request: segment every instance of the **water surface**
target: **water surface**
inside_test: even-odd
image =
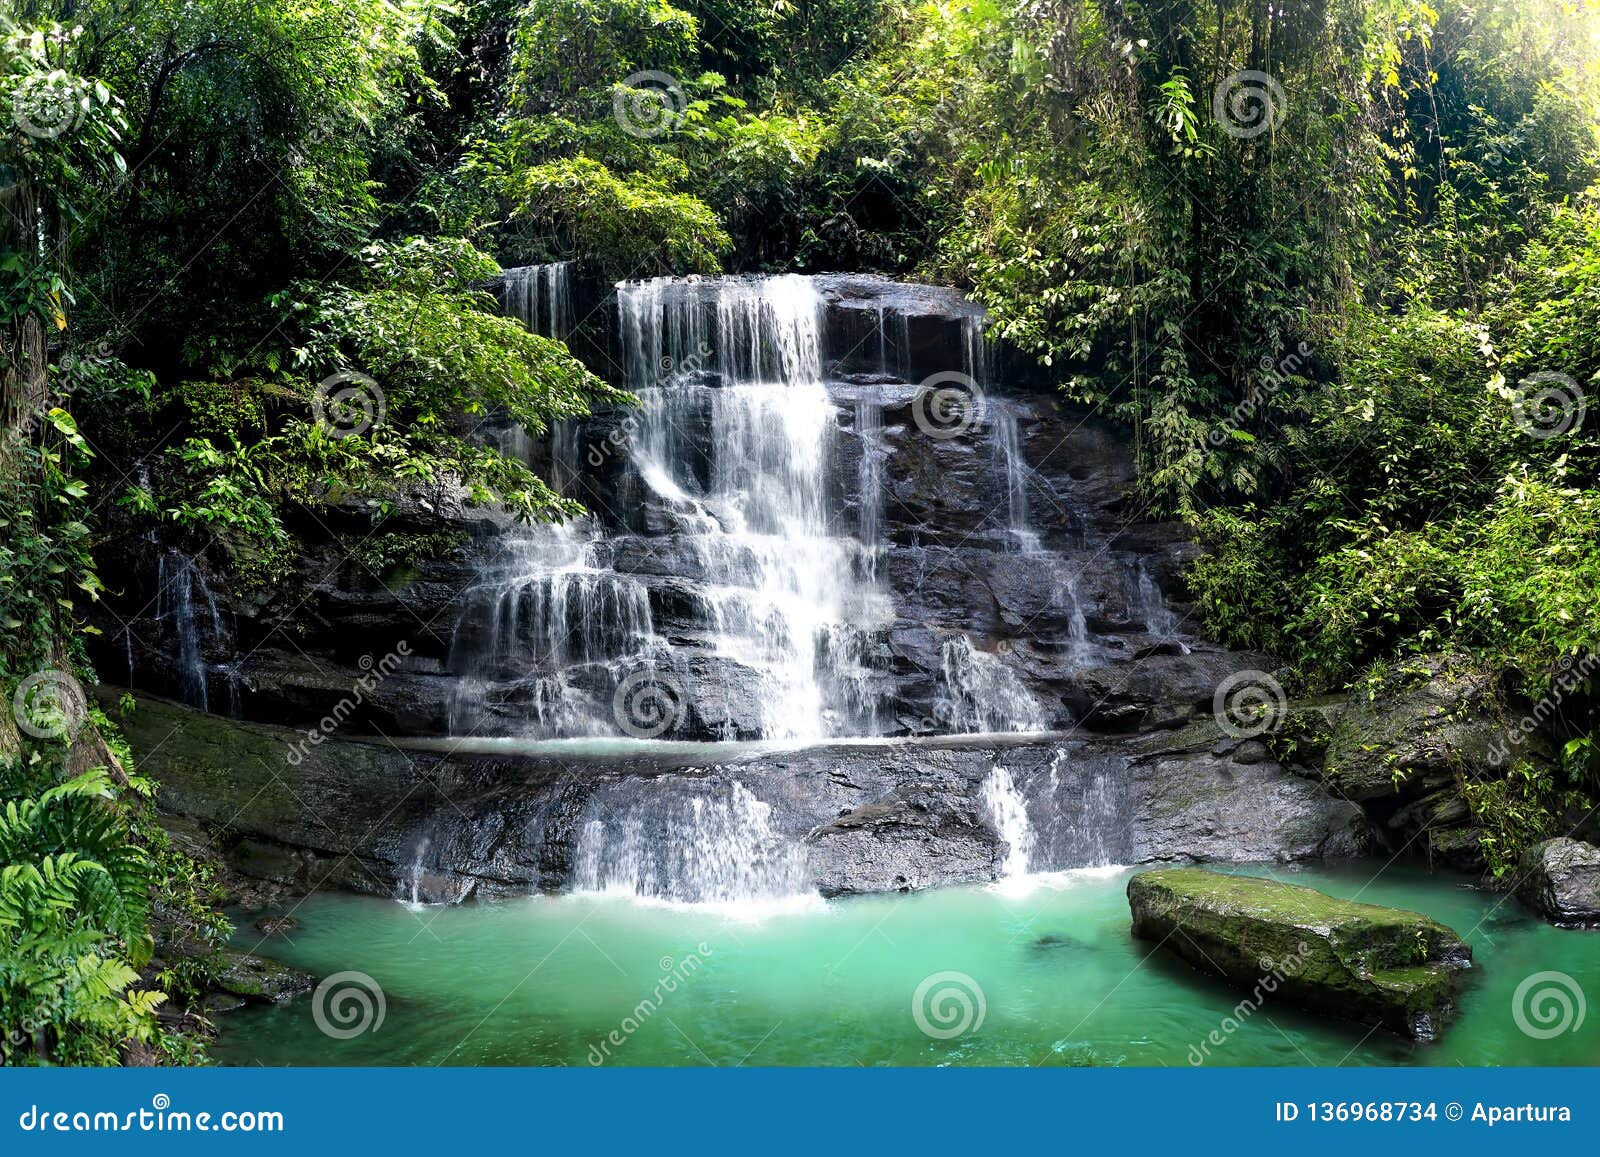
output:
[[[375,978],[386,996],[382,1026],[349,1039],[331,1039],[315,1024],[311,999],[225,1017],[215,1056],[230,1064],[675,1065],[1188,1065],[1241,996],[1130,937],[1124,869],[1097,869],[1038,877],[1006,885],[829,902],[802,899],[761,909],[643,903],[615,896],[581,895],[422,908],[379,899],[333,895],[312,897],[296,910],[303,927],[269,943],[279,958],[323,976],[355,968]],[[1439,1044],[1425,1046],[1269,1004],[1210,1047],[1203,1063],[1227,1065],[1600,1064],[1600,1013],[1590,1013],[1579,1030],[1543,1041],[1522,1033],[1512,1015],[1513,991],[1531,973],[1554,970],[1569,974],[1587,993],[1600,993],[1600,934],[1559,930],[1527,917],[1514,903],[1415,871],[1255,869],[1335,894],[1422,911],[1451,925],[1472,944],[1477,962],[1464,987],[1462,1015]],[[961,973],[982,991],[983,1021],[946,1040],[923,1031],[912,1001],[922,985],[922,1021],[938,1033],[976,1020],[976,994],[965,979],[927,980],[940,973]],[[238,940],[251,947],[259,938],[247,927]]]

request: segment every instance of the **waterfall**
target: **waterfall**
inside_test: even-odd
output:
[[[1019,877],[1028,874],[1035,838],[1028,816],[1026,802],[1017,788],[1010,772],[1004,767],[996,766],[982,785],[981,793],[984,804],[996,829],[1008,847],[1001,869],[1001,877]]]
[[[1067,653],[1073,663],[1082,663],[1086,661],[1090,653],[1090,645],[1086,620],[1077,588],[1077,575],[1067,573],[1056,586],[1056,602],[1068,611],[1068,622]]]
[[[661,779],[608,784],[597,791],[580,824],[573,881],[577,890],[690,903],[769,903],[811,897],[804,848],[774,832],[770,822],[771,808],[737,781]]]
[[[984,330],[984,318],[979,315],[968,315],[961,318],[964,371],[981,389],[989,385],[989,358],[987,340]]]
[[[886,452],[883,430],[882,405],[879,400],[862,398],[855,405],[855,426],[860,442],[860,456],[857,481],[858,493],[858,532],[861,543],[868,549],[867,562],[870,575],[875,576],[882,535],[884,460]]]
[[[542,739],[619,733],[610,697],[629,673],[651,663],[664,649],[654,630],[648,594],[641,581],[599,566],[600,541],[593,525],[585,521],[527,529],[503,545],[498,563],[465,595],[446,661],[447,668],[460,676],[451,702],[450,727],[457,734],[483,730],[494,716],[515,720],[513,729]]]
[[[163,634],[170,632],[175,643],[172,659],[176,677],[179,699],[192,706],[209,711],[208,670],[204,655],[202,629],[194,598],[197,588],[204,604],[212,638],[217,639],[223,636],[222,621],[214,595],[191,557],[169,548],[158,560],[157,597],[155,620]]]
[[[1032,472],[1022,452],[1016,414],[1011,410],[991,401],[993,444],[1003,470],[1008,502],[1008,534],[1019,553],[1032,554],[1041,552],[1041,537],[1032,527],[1029,494]]]
[[[875,733],[879,698],[869,661],[872,628],[887,621],[887,602],[871,578],[870,553],[859,539],[839,534],[829,500],[829,463],[838,450],[839,416],[822,380],[821,303],[809,278],[785,276],[761,279],[657,279],[618,287],[628,382],[644,400],[631,450],[634,467],[668,519],[689,561],[700,611],[715,636],[715,653],[759,676],[763,737],[784,738]]]
[[[1174,642],[1186,654],[1190,653],[1188,645],[1175,638],[1179,629],[1179,618],[1167,605],[1158,586],[1149,572],[1144,560],[1136,559],[1133,567],[1136,607],[1142,619],[1147,633],[1165,642]]]
[[[950,720],[952,730],[960,732],[1029,732],[1046,730],[1047,719],[1044,709],[1013,672],[993,656],[977,649],[969,636],[962,635],[944,641],[941,654],[941,680],[943,691],[940,715]]]
[[[573,321],[571,277],[572,263],[564,261],[504,269],[502,277],[502,308],[507,315],[518,318],[533,333],[563,341],[569,336]]]

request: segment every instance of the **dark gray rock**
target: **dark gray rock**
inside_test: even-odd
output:
[[[1600,848],[1572,838],[1557,838],[1537,844],[1525,852],[1518,873],[1520,880],[1516,893],[1529,908],[1550,921],[1565,926],[1600,927]]]
[[[607,754],[508,742],[369,743],[333,738],[299,750],[295,732],[203,714],[149,697],[126,724],[142,769],[161,783],[158,805],[193,822],[237,871],[299,890],[329,887],[430,900],[567,888],[581,875],[586,835],[597,821],[613,832],[635,831],[643,849],[684,837],[660,827],[682,801],[727,799],[729,791],[744,791],[763,812],[759,852],[794,854],[803,862],[798,882],[832,895],[987,881],[999,875],[1008,848],[985,797],[1001,773],[1030,815],[1033,871],[1135,862],[1313,860],[1359,854],[1366,838],[1360,812],[1205,723],[1174,733],[1129,739],[984,735],[877,743],[842,742],[786,752],[736,745],[677,745]]]
[[[1485,863],[1478,836],[1459,797],[1458,784],[1465,778],[1504,774],[1497,753],[1505,749],[1506,729],[1500,718],[1502,697],[1497,678],[1467,656],[1444,654],[1412,658],[1397,666],[1371,694],[1357,694],[1338,714],[1325,741],[1325,777],[1336,793],[1363,804],[1387,846],[1397,850],[1412,849],[1464,871],[1481,871]],[[1529,746],[1526,755],[1537,758],[1539,753]]]

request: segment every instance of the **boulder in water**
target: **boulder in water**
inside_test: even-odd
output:
[[[1556,838],[1539,843],[1525,852],[1520,867],[1522,882],[1518,888],[1518,895],[1528,907],[1547,919],[1562,926],[1600,927],[1600,848],[1572,838]]]
[[[1380,1026],[1416,1040],[1434,1040],[1454,1012],[1457,974],[1471,963],[1471,948],[1451,929],[1421,914],[1338,899],[1308,888],[1259,878],[1222,874],[1200,869],[1168,869],[1142,873],[1129,880],[1128,892],[1135,936],[1154,941],[1197,968],[1235,985],[1309,1009]]]
[[[283,1003],[312,991],[317,986],[317,978],[311,974],[264,957],[233,949],[223,949],[221,953],[224,966],[216,981],[216,987],[224,994],[249,1003]]]

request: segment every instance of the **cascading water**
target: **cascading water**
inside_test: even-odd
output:
[[[554,262],[504,269],[502,276],[502,308],[507,315],[518,318],[533,333],[563,341],[569,336],[573,323],[572,262]]]
[[[574,883],[577,890],[694,903],[769,903],[810,896],[804,848],[777,835],[770,824],[771,808],[738,782],[713,779],[682,781],[674,778],[608,785],[597,790],[579,826]]]
[[[486,730],[493,719],[506,728],[546,739],[619,733],[610,700],[616,686],[630,673],[664,655],[664,644],[655,636],[647,591],[637,579],[597,565],[602,544],[587,521],[537,528],[514,537],[504,546],[502,563],[466,593],[464,607],[452,639],[447,666],[461,675],[451,702],[450,729],[457,734]]]
[[[993,434],[995,451],[1003,467],[1007,493],[1007,529],[1014,549],[1025,554],[1036,554],[1042,550],[1040,536],[1033,528],[1030,508],[1029,489],[1032,473],[1022,452],[1016,416],[1013,411],[991,401]]]
[[[875,552],[864,540],[877,537],[870,495],[855,527],[842,517],[829,471],[841,444],[840,415],[823,381],[819,297],[810,279],[792,276],[760,279],[657,279],[618,287],[619,315],[627,381],[642,402],[629,416],[623,453],[645,501],[628,512],[602,511],[600,519],[512,535],[480,584],[467,595],[450,650],[448,669],[462,677],[450,721],[454,733],[492,729],[549,738],[603,735],[674,738],[673,727],[642,726],[628,715],[626,683],[645,669],[686,707],[668,719],[726,738],[801,739],[878,733],[884,686],[874,636],[891,621],[888,601],[875,582]],[[667,598],[692,627],[661,638],[652,623],[651,596]],[[687,683],[716,690],[725,703],[688,702]],[[556,431],[551,457],[559,459],[571,431]],[[652,533],[632,533],[642,518]],[[667,555],[672,579],[660,576]]]
[[[156,622],[164,635],[170,634],[173,644],[172,659],[179,699],[204,711],[210,710],[208,666],[204,657],[204,634],[195,598],[197,590],[204,605],[206,622],[213,640],[223,636],[223,623],[214,594],[192,558],[174,549],[168,549],[158,559]],[[230,673],[230,709],[233,696],[233,681]]]
[[[1023,783],[1006,767],[997,763],[981,786],[980,797],[989,819],[1007,848],[999,873],[1000,881],[1018,883],[1037,873],[1111,867],[1127,863],[1132,855],[1129,768],[1119,758],[1074,759],[1068,747],[1055,751],[1046,775],[1035,771]]]
[[[1143,560],[1139,558],[1133,565],[1136,605],[1143,619],[1146,631],[1164,642],[1170,642],[1187,654],[1190,648],[1176,637],[1180,624],[1177,615],[1169,608]]]
[[[997,766],[982,785],[982,799],[996,828],[1007,848],[1001,871],[1002,877],[1018,877],[1028,874],[1035,839],[1024,799],[1015,784],[1012,775],[1006,768]]]
[[[875,733],[878,729],[878,697],[869,663],[872,629],[887,619],[886,601],[871,579],[871,552],[842,528],[829,500],[829,463],[837,452],[838,414],[821,377],[820,302],[810,279],[791,276],[752,280],[666,280],[626,284],[618,290],[629,383],[644,399],[632,457],[641,478],[665,513],[675,545],[682,549],[717,655],[759,675],[762,737],[787,738]]]
[[[941,680],[943,691],[941,713],[949,722],[951,730],[959,732],[1031,732],[1045,730],[1046,720],[1043,708],[1012,671],[993,656],[976,648],[970,637],[964,635],[945,640],[942,650]]]

